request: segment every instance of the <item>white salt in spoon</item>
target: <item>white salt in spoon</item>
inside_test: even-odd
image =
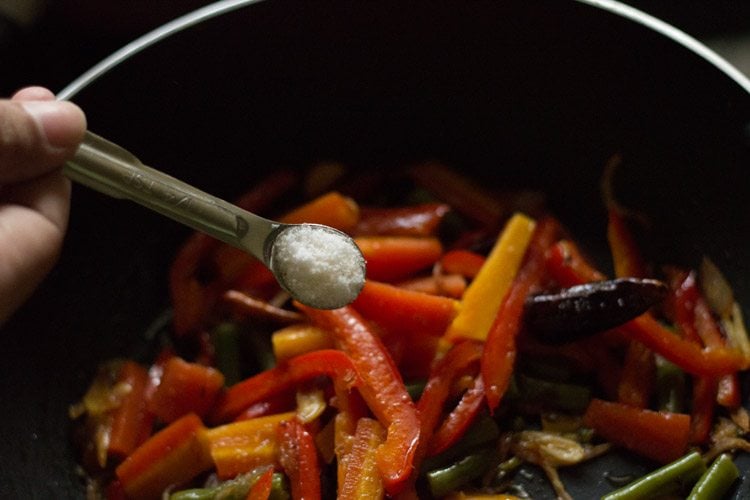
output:
[[[313,224],[284,224],[265,219],[197,189],[164,173],[142,164],[139,159],[123,148],[88,131],[73,159],[64,166],[64,173],[73,180],[105,194],[118,198],[126,198],[247,252],[259,259],[272,271],[280,285],[301,303],[315,308],[330,309],[341,307],[353,301],[362,289],[365,279],[365,261],[358,247],[349,236],[328,226]]]

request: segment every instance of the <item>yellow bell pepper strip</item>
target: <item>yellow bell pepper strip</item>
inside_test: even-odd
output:
[[[280,422],[277,431],[280,449],[279,454],[279,460],[290,482],[292,500],[317,500],[321,498],[320,465],[315,444],[313,437],[297,418]]]
[[[358,388],[363,398],[376,417],[387,429],[386,441],[377,449],[377,463],[388,494],[395,495],[400,491],[413,471],[413,460],[420,436],[420,426],[416,408],[405,387],[401,376],[387,350],[378,337],[370,328],[362,316],[353,307],[348,306],[333,310],[320,310],[297,304],[313,323],[331,332],[339,347],[350,355],[363,382]]]
[[[381,236],[361,236],[354,239],[361,252],[367,264],[366,275],[368,279],[387,282],[392,282],[405,279],[420,271],[427,269],[438,261],[443,252],[443,248],[439,239],[435,237]]]
[[[690,432],[690,416],[686,414],[653,411],[646,409],[635,408],[624,404],[592,399],[583,417],[584,424],[589,427],[606,440],[661,463],[668,463],[684,455],[687,451]]]
[[[520,329],[526,299],[533,287],[538,284],[545,271],[545,252],[554,243],[559,231],[559,223],[551,217],[546,217],[537,224],[530,242],[525,260],[502,301],[487,337],[481,361],[481,369],[488,405],[491,411],[495,410],[508,387],[514,367],[516,355],[516,337]]]
[[[184,483],[212,467],[213,463],[209,450],[207,431],[199,417],[194,414],[188,414],[172,423],[154,435],[133,451],[115,470],[116,475],[128,497],[142,499],[160,499],[164,490],[169,486]]]
[[[268,465],[279,466],[279,451],[278,428],[281,423],[295,418],[295,412],[289,412],[235,422],[210,429],[205,433],[209,444],[210,455],[214,463],[218,477],[222,479],[228,479],[249,471],[257,467]]]
[[[535,221],[518,212],[507,223],[481,269],[465,292],[461,301],[460,310],[446,332],[446,339],[453,342],[463,337],[481,341],[486,339],[502,301],[511,285],[521,263],[536,225]]]
[[[338,498],[350,500],[375,500],[384,498],[384,489],[378,465],[378,450],[383,444],[385,440],[385,431],[378,421],[368,418],[360,418],[357,423],[356,430],[350,448],[347,453],[341,456],[343,473],[343,481],[339,483]]]
[[[284,362],[296,356],[317,350],[330,349],[334,348],[334,342],[329,333],[322,329],[306,323],[299,323],[282,328],[273,332],[271,338],[274,355],[278,363]]]
[[[341,384],[349,389],[359,384],[359,378],[355,364],[348,355],[338,350],[325,350],[315,351],[297,356],[270,369],[262,372],[232,386],[220,397],[212,415],[212,422],[226,422],[232,420],[244,410],[252,405],[291,390],[298,384],[319,376],[327,376],[333,379],[335,384]]]
[[[175,356],[164,363],[161,379],[157,387],[148,399],[148,409],[162,422],[169,423],[188,413],[194,413],[201,417],[205,417],[213,405],[224,386],[224,377],[221,372],[211,367],[189,362]]]

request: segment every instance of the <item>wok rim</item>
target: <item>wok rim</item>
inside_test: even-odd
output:
[[[103,59],[63,88],[56,96],[61,100],[69,100],[109,71],[138,53],[159,42],[195,25],[211,19],[268,0],[220,0],[183,15],[158,27],[135,39]],[[573,0],[575,1],[616,15],[624,19],[634,22],[668,38],[699,56],[719,70],[732,80],[750,96],[750,77],[746,76],[726,59],[697,39],[676,27],[658,18],[636,8],[616,0]]]

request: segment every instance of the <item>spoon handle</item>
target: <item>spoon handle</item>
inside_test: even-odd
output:
[[[265,263],[265,242],[268,236],[278,225],[204,192],[186,183],[141,163],[139,159],[123,148],[93,133],[87,131],[83,141],[73,159],[64,164],[63,171],[70,179],[112,197],[129,199],[179,222],[215,237],[224,242],[249,252]]]

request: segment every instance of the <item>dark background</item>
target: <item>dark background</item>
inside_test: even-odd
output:
[[[40,84],[57,91],[94,64],[128,42],[173,18],[210,2],[202,0],[50,0],[46,8],[32,25],[21,27],[0,15],[0,95],[5,96],[28,84]],[[738,37],[750,37],[750,2],[740,0],[690,1],[664,1],[630,0],[630,4],[670,23],[701,40],[734,39]],[[750,40],[745,46],[750,54]],[[734,57],[738,53],[734,50],[728,55]]]

